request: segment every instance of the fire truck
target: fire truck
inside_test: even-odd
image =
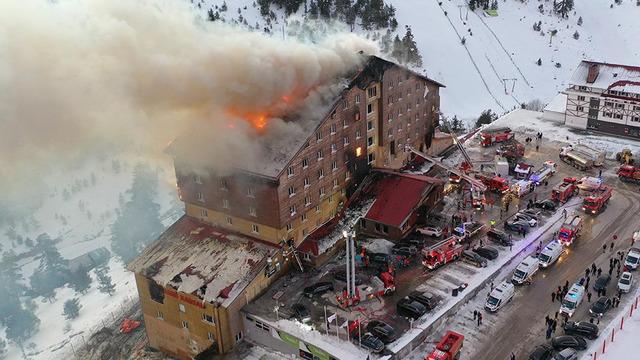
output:
[[[572,215],[567,217],[567,218],[560,228],[558,234],[558,240],[564,245],[568,246],[572,244],[572,242],[580,236],[582,230],[583,222],[582,218],[578,215]]]
[[[488,176],[480,174],[476,174],[475,177],[481,181],[487,188],[487,190],[492,191],[503,194],[509,190],[509,186],[507,180],[498,176]]]
[[[640,166],[626,165],[622,165],[618,170],[618,175],[620,180],[626,182],[640,183]]]
[[[438,343],[435,348],[430,354],[426,356],[425,360],[457,360],[460,356],[460,352],[464,342],[464,336],[458,333],[451,331],[447,331],[445,335]]]
[[[525,148],[523,144],[514,139],[503,144],[496,150],[496,154],[501,156],[511,161],[516,161],[523,157],[525,153]]]
[[[556,172],[556,166],[555,162],[548,160],[543,165],[540,169],[533,173],[528,179],[537,184],[538,185],[544,182]]]
[[[594,162],[593,158],[589,155],[577,150],[573,150],[572,148],[566,147],[560,151],[559,158],[563,161],[580,170],[585,171],[590,169],[594,166]]]
[[[460,243],[460,238],[456,236],[452,236],[428,248],[423,249],[422,253],[424,257],[422,264],[429,269],[433,270],[447,263],[458,259],[465,248]]]
[[[343,308],[356,305],[363,301],[388,295],[396,291],[395,280],[392,274],[386,271],[377,276],[372,276],[369,284],[362,284],[355,287],[355,295],[351,297],[348,296],[346,287],[342,294],[336,297],[339,305]]]
[[[568,178],[564,178],[562,183],[556,185],[552,190],[551,196],[552,200],[562,203],[566,203],[571,196],[575,196],[579,193],[579,189],[576,184],[577,179],[572,177]]]
[[[589,213],[596,214],[604,210],[605,207],[612,195],[613,190],[610,186],[602,185],[601,187],[593,192],[588,196],[584,198],[582,208],[585,212]]]
[[[500,143],[508,141],[514,139],[514,134],[509,127],[504,127],[502,128],[497,128],[487,129],[483,130],[480,134],[481,139],[480,143],[482,147],[487,147],[491,146],[496,143]]]

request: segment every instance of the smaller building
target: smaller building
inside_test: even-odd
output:
[[[99,248],[74,258],[70,259],[68,265],[70,271],[73,272],[83,271],[88,272],[94,268],[99,266],[108,262],[111,256],[109,250],[103,247]]]
[[[427,150],[427,154],[433,156],[438,156],[448,149],[454,145],[452,136],[448,133],[442,132],[437,128],[432,139],[431,147]]]
[[[405,237],[413,228],[418,217],[419,209],[423,207],[433,207],[442,199],[444,191],[444,184],[442,180],[427,176],[406,174],[384,171],[378,171],[374,174],[376,178],[365,192],[374,199],[372,206],[358,224],[358,232],[369,236],[382,237],[393,240],[399,240]]]
[[[558,93],[552,100],[543,110],[543,118],[546,120],[564,124],[565,120],[567,100],[567,95],[563,93]]]

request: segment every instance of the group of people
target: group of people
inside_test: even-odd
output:
[[[569,289],[569,283],[567,280],[564,285],[565,286],[558,286],[557,290],[553,292],[552,292],[551,296],[552,298],[552,302],[555,302],[556,298],[559,302],[566,295]]]
[[[539,144],[541,140],[543,135],[542,132],[538,132],[536,135],[536,141],[537,139],[536,146],[536,151],[539,151]],[[533,138],[529,137],[528,136],[525,140],[525,143],[528,144],[532,142],[533,142]]]
[[[557,326],[557,312],[555,318],[551,318],[547,315],[545,316],[546,332],[546,339],[550,338],[555,334]]]
[[[474,310],[473,316],[475,321],[477,322],[477,326],[479,327],[482,323],[482,312],[477,310]]]

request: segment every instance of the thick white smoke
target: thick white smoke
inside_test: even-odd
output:
[[[349,33],[336,33],[313,44],[287,40],[207,21],[184,0],[2,0],[0,4],[0,181],[5,195],[11,193],[20,198],[24,192],[22,185],[33,183],[34,177],[45,179],[50,166],[56,166],[98,147],[133,144],[159,156],[168,141],[197,127],[199,135],[192,143],[207,146],[198,150],[212,166],[228,166],[231,161],[250,160],[252,155],[251,138],[255,131],[244,121],[233,121],[235,116],[277,110],[300,101],[323,84],[358,65],[362,58],[356,52],[376,53],[374,43]]]

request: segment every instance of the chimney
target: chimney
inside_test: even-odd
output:
[[[599,72],[599,65],[597,64],[590,64],[589,67],[587,79],[587,83],[594,83],[598,76]]]

